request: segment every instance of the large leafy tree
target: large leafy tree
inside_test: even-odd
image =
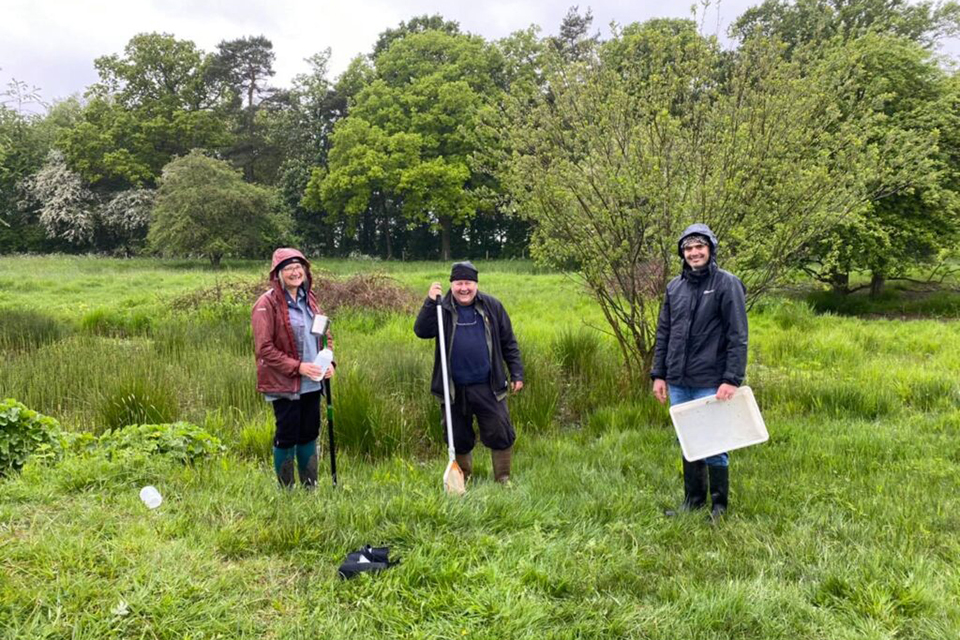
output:
[[[654,326],[665,285],[679,267],[675,242],[682,228],[693,221],[707,221],[720,237],[723,262],[744,277],[752,300],[805,258],[811,242],[881,194],[905,189],[931,168],[932,136],[903,131],[887,138],[867,137],[875,129],[884,97],[864,90],[863,73],[844,49],[805,61],[799,53],[787,60],[776,41],[752,39],[731,59],[713,39],[702,37],[691,22],[661,20],[629,27],[581,61],[565,59],[552,49],[544,53],[546,92],[523,92],[507,111],[503,124],[512,135],[512,156],[504,158],[505,178],[519,209],[536,221],[533,251],[540,261],[578,274],[599,303],[636,380],[648,371],[654,340]]]
[[[387,29],[381,33],[373,49],[371,57],[375,59],[390,47],[392,43],[409,35],[429,31],[439,31],[451,35],[457,35],[461,33],[459,23],[455,21],[448,21],[438,14],[428,15],[424,14],[413,18],[405,22],[401,22],[396,28]]]
[[[877,107],[877,120],[868,135],[873,139],[920,135],[936,139],[937,145],[927,172],[918,178],[910,188],[873,201],[821,238],[812,248],[806,271],[842,294],[868,285],[852,286],[849,278],[853,271],[867,271],[870,275],[869,286],[873,295],[881,293],[886,279],[910,277],[912,268],[933,263],[950,255],[960,231],[960,162],[960,119],[958,85],[936,63],[925,49],[908,39],[870,34],[851,42],[846,48],[851,58],[863,71],[863,84],[866,90],[885,97]]]
[[[766,0],[761,4],[748,9],[731,26],[730,33],[742,41],[754,36],[777,37],[793,47],[814,41],[825,41],[837,37],[847,41],[872,33],[881,33],[905,38],[929,47],[945,36],[957,35],[960,30],[960,5],[953,1],[864,0]]]
[[[285,231],[285,222],[274,213],[271,193],[265,188],[244,182],[240,174],[224,161],[209,158],[198,150],[171,162],[165,167],[156,197],[148,240],[152,248],[161,254],[183,256],[195,255],[207,257],[217,267],[224,256],[247,256],[258,255],[277,243]]]
[[[873,140],[913,134],[937,135],[939,151],[930,172],[906,191],[890,195],[882,187],[876,191],[884,196],[870,203],[845,221],[812,247],[806,271],[842,294],[869,286],[872,294],[880,294],[887,279],[908,277],[914,268],[947,258],[944,248],[954,245],[958,233],[957,210],[957,126],[952,85],[930,50],[942,37],[957,34],[960,27],[960,6],[955,2],[907,2],[903,0],[870,0],[854,2],[843,0],[768,0],[743,14],[730,31],[743,41],[759,36],[775,36],[788,43],[788,51],[834,50],[838,42],[845,43],[850,60],[862,69],[861,81],[866,91],[887,96],[878,106],[874,129],[864,134]],[[851,274],[858,271],[870,273],[869,285],[852,285]]]
[[[360,118],[348,118],[334,131],[329,172],[315,169],[313,188],[308,188],[304,204],[315,210],[325,207],[348,218],[348,232],[356,232],[356,219],[372,209],[386,246],[386,255],[388,259],[393,257],[391,225],[395,222],[393,211],[395,203],[391,196],[399,192],[402,180],[411,166],[418,166],[421,138],[413,134],[398,132],[392,135]]]
[[[0,249],[15,245],[14,234],[11,230],[15,227],[19,230],[24,222],[18,211],[18,184],[38,168],[43,161],[48,148],[36,135],[36,117],[24,112],[25,103],[39,102],[39,96],[36,90],[18,81],[12,81],[4,91],[0,92]]]
[[[89,101],[78,124],[65,134],[60,144],[70,166],[96,189],[119,190],[136,186],[153,186],[163,167],[174,157],[195,148],[220,148],[230,141],[220,108],[222,95],[218,87],[208,82],[209,57],[191,42],[176,39],[171,34],[138,34],[125,46],[124,55],[103,56],[95,61],[101,81],[88,91]]]
[[[92,88],[96,95],[112,95],[117,103],[131,110],[139,110],[148,115],[165,115],[177,111],[198,111],[212,109],[218,105],[220,97],[215,86],[208,82],[207,76],[211,58],[191,41],[177,39],[172,34],[142,33],[132,37],[125,47],[123,55],[113,54],[97,58],[94,63],[101,81]]]
[[[499,51],[478,37],[425,29],[397,38],[374,60],[375,78],[356,95],[347,118],[337,126],[372,132],[370,136],[335,135],[328,172],[319,173],[308,189],[322,195],[322,203],[337,214],[357,211],[358,196],[368,195],[367,208],[380,218],[400,212],[405,223],[411,225],[426,223],[439,227],[441,240],[440,255],[449,259],[453,224],[465,224],[485,206],[484,177],[472,167],[472,159],[481,144],[476,132],[483,109],[496,102],[503,86],[503,66]],[[358,168],[355,158],[383,154],[391,177],[384,182],[373,165],[368,179],[356,179]],[[370,145],[379,145],[366,151],[346,148],[338,153],[337,146]],[[355,179],[342,180],[343,173],[350,173]],[[347,125],[352,121],[362,121],[363,125]],[[353,203],[348,212],[344,203]]]

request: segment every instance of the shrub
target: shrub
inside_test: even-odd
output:
[[[55,419],[41,414],[28,408],[16,400],[9,398],[0,402],[0,476],[12,470],[18,471],[32,454],[55,455],[59,452],[59,441],[60,425]]]
[[[139,454],[154,456],[161,456],[187,463],[214,456],[224,451],[225,447],[219,439],[198,426],[185,422],[177,422],[165,424],[150,424],[130,425],[118,430],[109,430],[99,437],[97,444],[97,451],[111,458],[116,458]]]
[[[325,314],[332,314],[343,309],[361,310],[382,313],[412,313],[416,311],[421,299],[419,295],[408,290],[395,279],[382,272],[358,273],[346,278],[337,277],[314,269],[313,274],[313,289]],[[246,317],[254,301],[272,286],[266,279],[238,279],[217,282],[215,286],[202,289],[177,297],[170,304],[175,310],[190,311],[210,306],[241,306]]]
[[[338,279],[322,273],[314,273],[314,290],[324,311],[329,314],[334,314],[339,308],[349,308],[380,312],[412,313],[416,311],[421,299],[419,295],[411,292],[403,287],[393,278],[384,273],[359,273],[345,279]]]

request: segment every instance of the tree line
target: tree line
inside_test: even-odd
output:
[[[641,368],[648,355],[650,308],[675,264],[673,234],[692,219],[708,221],[722,237],[724,256],[744,272],[752,291],[760,292],[800,270],[842,292],[851,291],[850,273],[868,271],[876,294],[890,278],[909,277],[918,265],[948,265],[957,236],[960,181],[960,79],[953,64],[936,53],[938,41],[958,33],[960,10],[955,2],[908,3],[904,0],[768,0],[739,16],[730,29],[731,47],[699,28],[696,20],[660,19],[615,28],[601,40],[589,11],[569,10],[555,36],[543,36],[537,26],[491,42],[438,15],[416,17],[382,33],[370,52],[356,57],[342,74],[330,79],[328,50],[317,53],[287,88],[273,85],[274,46],[264,35],[222,41],[211,53],[171,34],[146,33],[133,36],[122,51],[95,59],[99,80],[80,96],[57,101],[38,115],[26,108],[40,96],[23,82],[12,82],[0,101],[0,252],[65,251],[203,256],[215,263],[228,256],[260,256],[279,243],[295,242],[314,255],[417,259],[527,256],[579,274],[599,299],[623,344]]]

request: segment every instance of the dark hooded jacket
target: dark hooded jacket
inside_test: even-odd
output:
[[[748,331],[745,300],[746,288],[740,279],[716,265],[717,239],[706,224],[693,224],[685,230],[678,241],[678,252],[683,260],[682,242],[692,234],[704,235],[710,242],[710,260],[706,267],[696,272],[684,261],[682,273],[669,283],[659,317],[651,378],[665,380],[672,385],[700,388],[716,387],[723,383],[739,386],[744,380],[747,357]]]
[[[508,390],[508,381],[504,364],[509,368],[510,381],[522,381],[524,372],[518,345],[509,317],[502,304],[494,297],[478,291],[474,303],[478,312],[483,318],[491,367],[490,384],[498,399],[505,397]],[[426,298],[414,325],[414,333],[422,339],[435,339],[435,354],[431,388],[432,393],[439,398],[443,399],[443,387],[436,305],[436,301]],[[442,299],[444,332],[448,362],[452,352],[455,336],[457,305],[449,291]],[[451,396],[455,393],[452,378],[449,382]]]
[[[273,394],[290,394],[299,393],[301,381],[299,370],[300,358],[295,337],[290,324],[287,302],[277,269],[281,263],[291,258],[299,258],[304,264],[304,284],[308,303],[314,314],[322,314],[312,289],[312,276],[309,263],[297,249],[281,248],[274,252],[269,276],[271,288],[260,296],[253,306],[251,318],[257,369],[257,392]],[[327,330],[327,346],[333,350],[332,334]]]

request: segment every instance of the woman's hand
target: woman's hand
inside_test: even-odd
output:
[[[323,374],[322,368],[317,364],[305,362],[301,362],[299,366],[299,373],[312,379],[320,379]]]

